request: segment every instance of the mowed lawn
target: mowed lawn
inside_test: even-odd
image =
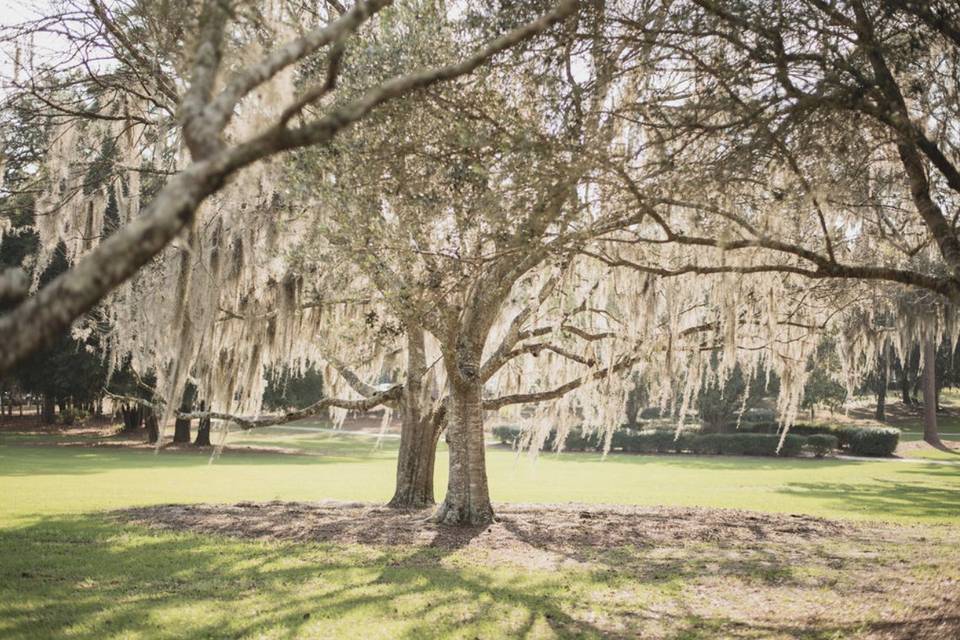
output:
[[[906,615],[907,602],[887,603],[871,596],[850,622],[817,622],[808,609],[843,610],[845,579],[851,594],[864,591],[853,575],[866,579],[877,566],[863,565],[863,558],[882,555],[887,569],[915,584],[941,578],[958,556],[944,557],[943,549],[955,550],[960,521],[960,465],[723,457],[545,454],[534,460],[497,446],[487,449],[492,498],[501,503],[594,503],[716,507],[910,525],[896,543],[869,538],[810,544],[810,558],[794,557],[774,541],[734,552],[719,539],[671,550],[630,545],[543,568],[471,552],[352,544],[275,542],[151,529],[119,521],[107,512],[126,507],[166,503],[341,500],[385,503],[392,491],[396,441],[285,429],[267,429],[230,438],[233,444],[299,448],[311,455],[226,452],[212,464],[204,453],[52,445],[52,438],[0,434],[0,638],[130,638],[455,637],[459,638],[644,636],[670,638],[713,638],[736,630],[736,637],[853,637],[890,616]],[[755,618],[765,606],[776,620],[777,602],[803,603],[795,621],[767,622]],[[710,589],[728,591],[732,602],[755,602],[741,613],[716,608],[717,594]],[[437,459],[437,498],[442,497],[448,459],[442,447]]]
[[[605,460],[598,454],[544,452],[536,460],[501,447],[489,447],[487,455],[491,493],[495,502],[532,503],[595,503],[694,506],[747,509],[781,513],[800,513],[833,518],[906,522],[960,522],[960,465],[913,464],[898,461],[862,462],[831,460],[610,454]],[[315,433],[275,428],[230,437],[230,444],[300,449],[312,455],[226,452],[212,463],[207,453],[137,450],[108,447],[35,446],[49,440],[39,436],[0,436],[0,522],[7,526],[32,517],[165,503],[335,499],[351,501],[386,502],[392,494],[397,441],[347,434]],[[442,444],[437,457],[436,493],[441,499],[446,480],[447,455]]]

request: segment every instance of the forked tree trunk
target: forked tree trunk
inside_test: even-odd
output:
[[[924,369],[923,373],[924,395],[924,440],[935,447],[943,448],[944,446],[939,436],[937,421],[937,407],[936,398],[937,394],[936,373],[936,345],[933,339],[929,337],[924,340]]]
[[[449,448],[449,477],[446,497],[433,516],[435,522],[450,525],[483,525],[492,522],[494,514],[490,500],[485,465],[482,398],[482,385],[474,374],[471,380],[451,382],[451,390],[447,431],[447,440]]]

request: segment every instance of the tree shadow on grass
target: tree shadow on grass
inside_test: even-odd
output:
[[[149,448],[97,447],[84,447],[45,445],[12,445],[0,447],[0,476],[27,476],[48,474],[65,475],[85,475],[117,470],[155,468],[178,469],[209,466],[212,450],[208,448],[177,450],[162,450],[158,453]],[[362,445],[319,448],[304,454],[226,451],[213,462],[214,466],[315,465],[339,463],[370,462],[391,459],[392,453],[374,449],[371,442]]]
[[[868,484],[834,483],[821,482],[791,483],[777,492],[781,493],[824,501],[837,509],[853,513],[864,512],[914,519],[923,518],[932,519],[955,520],[960,510],[960,490],[956,487],[936,487],[923,484],[881,479],[875,479]],[[939,468],[920,471],[904,470],[903,474],[918,473],[926,477],[940,475],[960,479],[960,470],[946,470],[941,472]]]
[[[158,532],[119,523],[103,515],[47,518],[20,528],[0,528],[0,636],[7,638],[93,638],[137,636],[153,638],[356,637],[424,638],[435,637],[520,637],[601,638],[635,637],[649,622],[670,638],[761,637],[850,637],[865,629],[896,632],[889,637],[907,638],[934,621],[960,626],[956,615],[921,611],[910,622],[813,626],[785,620],[780,624],[699,615],[687,605],[681,585],[702,575],[752,576],[772,586],[795,581],[789,564],[776,553],[761,550],[755,558],[725,558],[721,547],[712,559],[697,551],[651,562],[623,547],[593,555],[591,569],[549,572],[465,562],[456,553],[486,532],[486,528],[440,529],[432,544],[383,546],[247,541],[222,536]],[[597,616],[579,599],[584,591],[607,592],[622,588],[652,589],[677,605],[669,612],[652,607],[660,598],[637,598]],[[533,535],[523,540],[534,548],[557,550]],[[572,580],[581,590],[580,594],[568,592]]]
[[[558,586],[518,576],[493,575],[482,568],[460,568],[443,564],[443,560],[483,530],[460,530],[428,547],[380,549],[314,544],[244,542],[216,536],[147,532],[137,527],[120,527],[101,516],[49,518],[22,528],[0,529],[0,546],[6,551],[0,563],[0,636],[7,638],[67,637],[93,640],[109,636],[236,638],[269,636],[285,638],[378,636],[404,638],[443,637],[493,629],[521,637],[540,624],[560,637],[604,637],[602,630],[570,616],[545,593]]]

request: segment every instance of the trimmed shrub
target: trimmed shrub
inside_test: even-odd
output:
[[[794,435],[787,435],[784,440],[783,446],[778,454],[777,447],[780,441],[780,436],[775,434],[738,433],[734,434],[711,434],[695,436],[689,441],[689,449],[694,453],[704,455],[718,455],[783,456],[798,456],[805,442],[805,437]]]
[[[875,457],[885,457],[893,455],[898,445],[900,433],[898,429],[888,427],[884,428],[873,427],[871,428],[858,428],[850,437],[849,452],[853,455]]]
[[[594,450],[602,446],[602,437],[595,433],[585,435],[580,427],[575,427],[570,429],[565,440],[563,449],[567,451],[579,451]],[[550,439],[555,442],[555,436]]]
[[[580,427],[572,427],[569,431],[564,442],[563,451],[579,451],[596,450],[603,447],[603,435],[595,433],[585,435]],[[556,429],[552,429],[545,440],[543,446],[543,450],[548,451],[556,449],[556,443],[557,433]]]
[[[520,428],[515,426],[506,425],[502,426],[498,426],[493,428],[492,432],[493,436],[499,440],[503,444],[513,446],[516,442],[521,432]]]
[[[806,437],[806,445],[817,458],[823,457],[828,454],[839,448],[839,440],[837,436],[828,434],[813,434]]]
[[[639,412],[638,417],[640,419],[646,420],[658,418],[662,417],[662,413],[660,407],[645,407]]]
[[[780,444],[780,435],[774,434],[743,433],[745,434],[730,434],[721,440],[721,453],[726,455],[783,456],[795,456],[799,454],[806,439],[802,436],[788,434],[783,440],[783,444],[778,454],[777,448]]]
[[[897,428],[876,426],[835,425],[814,425],[798,424],[790,428],[790,434],[817,435],[824,435],[837,437],[838,448],[847,449],[850,454],[875,457],[892,455],[898,443],[900,433]]]

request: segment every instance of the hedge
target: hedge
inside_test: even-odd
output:
[[[660,453],[688,451],[704,455],[722,455],[797,456],[805,446],[819,458],[841,447],[852,455],[878,457],[891,456],[897,447],[900,433],[898,429],[883,427],[860,427],[849,425],[795,425],[785,437],[780,453],[776,450],[780,440],[780,434],[746,432],[719,434],[704,434],[686,430],[675,440],[675,429],[649,429],[643,430],[619,429],[612,434],[611,449],[634,453]],[[577,427],[568,432],[563,449],[567,451],[598,451],[603,449],[604,435],[597,433],[584,435],[582,429]],[[520,428],[515,426],[498,426],[493,429],[493,435],[503,444],[514,446],[521,433]],[[552,429],[544,444],[544,450],[555,449],[556,431]]]
[[[900,430],[891,427],[819,424],[815,425],[801,423],[790,427],[789,434],[812,436],[831,436],[837,439],[836,449],[843,449],[854,455],[880,457],[892,455],[896,448],[899,440]],[[741,424],[741,431],[774,433],[778,428],[776,424],[762,423],[758,424]]]
[[[849,451],[852,455],[876,457],[892,456],[898,445],[900,433],[899,429],[889,428],[875,428],[862,428],[855,431],[850,437]]]
[[[828,454],[839,448],[839,440],[837,436],[828,434],[813,434],[806,437],[806,445],[812,451],[816,457],[823,457]]]
[[[492,430],[492,434],[503,444],[513,446],[515,443],[521,432],[520,428],[515,426],[508,426],[507,425],[494,427]]]
[[[782,447],[777,451],[781,438],[777,434],[738,433],[736,434],[711,434],[696,436],[690,442],[691,451],[698,454],[715,455],[734,455],[779,456],[790,457],[799,455],[806,440],[803,436],[789,434],[784,438]]]
[[[642,431],[626,430],[615,431],[611,441],[611,449],[616,449],[634,453],[655,453],[678,452],[682,451],[681,443],[675,440],[675,430],[646,430]]]

